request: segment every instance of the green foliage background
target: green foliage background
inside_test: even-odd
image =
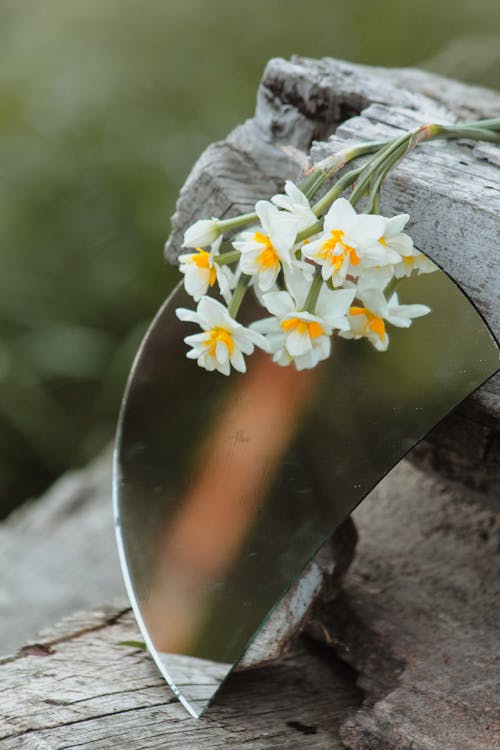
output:
[[[148,322],[178,276],[163,264],[162,249],[178,190],[200,150],[253,112],[256,87],[267,58],[295,53],[312,56],[331,56],[379,65],[416,65],[485,85],[497,86],[500,63],[500,14],[497,0],[349,0],[146,0],[0,0],[0,515],[40,490],[65,469],[88,460],[111,438],[127,370]]]

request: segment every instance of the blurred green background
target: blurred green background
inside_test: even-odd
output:
[[[178,191],[199,151],[253,113],[256,88],[265,63],[271,56],[330,56],[379,65],[416,65],[469,81],[498,87],[500,62],[500,7],[497,0],[378,0],[247,0],[84,0],[0,0],[0,246],[0,516],[43,489],[68,467],[82,465],[110,440],[127,372],[146,325],[178,276],[164,265],[162,251]]]

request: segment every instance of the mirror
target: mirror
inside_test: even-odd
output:
[[[406,281],[400,294],[401,302],[417,300],[431,307],[432,313],[414,322],[410,329],[390,329],[391,345],[386,353],[376,352],[367,341],[335,340],[331,358],[313,370],[297,372],[294,367],[278,367],[262,352],[248,359],[248,373],[228,376],[203,370],[187,357],[183,339],[193,331],[175,317],[175,308],[192,304],[182,288],[177,288],[158,313],[137,356],[125,396],[118,429],[115,462],[115,506],[118,546],[129,595],[146,643],[161,672],[192,716],[200,715],[302,569],[337,526],[407,451],[450,411],[498,369],[498,348],[483,320],[468,299],[442,271]],[[251,320],[256,316],[249,301],[241,312]]]

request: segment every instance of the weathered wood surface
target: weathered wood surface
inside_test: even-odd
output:
[[[137,628],[129,611],[113,609],[76,615],[41,635],[38,645],[26,648],[15,657],[0,663],[2,686],[0,693],[0,749],[5,750],[53,750],[122,748],[129,750],[147,750],[157,748],[190,750],[247,747],[253,750],[289,749],[334,750],[341,747],[337,733],[339,722],[349,708],[359,703],[359,694],[347,669],[322,646],[305,641],[297,644],[294,651],[278,665],[232,676],[212,709],[201,719],[193,720],[173,696],[148,656],[141,650],[117,644],[122,641],[139,638]]]
[[[301,638],[290,655],[276,665],[234,675],[204,719],[194,721],[173,698],[146,653],[117,643],[140,637],[129,611],[123,606],[77,615],[44,633],[14,657],[0,661],[0,750],[59,750],[75,748],[98,750],[119,747],[141,750],[156,747],[192,750],[226,747],[261,749],[289,748],[379,750],[495,750],[500,747],[498,699],[500,692],[498,663],[497,570],[500,529],[499,514],[423,474],[403,461],[354,513],[362,535],[358,555],[340,597],[323,607],[310,633],[329,645],[319,650]],[[365,699],[353,687],[354,677],[343,669],[334,652],[355,667]]]
[[[498,645],[500,588],[499,571],[500,513],[456,491],[452,492],[439,482],[402,462],[353,514],[360,536],[356,559],[345,581],[342,595],[319,615],[319,625],[315,630],[317,637],[325,640],[359,672],[359,685],[365,693],[365,705],[342,723],[341,738],[349,750],[498,750],[500,746],[500,666]]]
[[[182,233],[199,216],[227,216],[251,209],[257,198],[269,196],[279,189],[286,177],[297,178],[298,167],[280,148],[290,144],[308,153],[314,162],[348,144],[389,136],[424,122],[450,123],[500,115],[500,94],[415,70],[373,68],[329,59],[313,60],[296,57],[289,61],[277,59],[269,62],[259,88],[255,116],[229,134],[225,141],[209,146],[194,167],[181,192],[166,249],[167,258],[173,262],[181,251]],[[404,160],[388,177],[382,197],[382,211],[387,214],[407,212],[412,216],[410,230],[416,244],[430,254],[468,292],[498,338],[500,334],[499,274],[500,194],[500,147],[488,144],[466,142],[426,143]],[[413,457],[480,492],[494,494],[500,487],[500,379],[498,375],[471,397]]]
[[[18,648],[38,630],[81,608],[91,608],[125,595],[114,536],[111,500],[111,451],[108,451],[83,470],[67,472],[42,498],[22,506],[0,525],[0,656]]]

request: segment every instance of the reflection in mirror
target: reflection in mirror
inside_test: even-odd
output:
[[[174,310],[189,301],[182,289],[178,289],[155,318],[135,363],[123,405],[117,439],[115,470],[115,505],[119,549],[128,590],[146,642],[160,670],[188,710],[196,717],[204,710],[263,623],[322,543],[396,462],[444,416],[498,369],[498,348],[475,308],[442,271],[418,279],[418,300],[433,310],[407,330],[392,329],[390,349],[381,355],[366,342],[335,340],[332,356],[315,369],[297,372],[294,367],[278,367],[263,353],[251,357],[246,375],[207,373],[185,357],[186,327],[175,318]],[[411,300],[414,280],[409,279],[403,290]],[[242,315],[254,316],[250,301]]]

